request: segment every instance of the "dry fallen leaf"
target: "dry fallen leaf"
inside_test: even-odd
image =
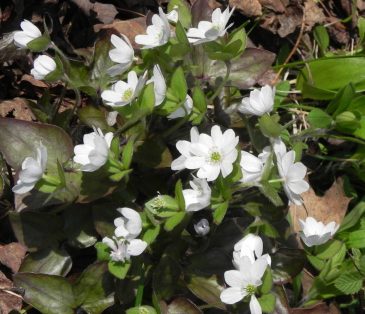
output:
[[[293,224],[294,231],[297,232],[301,230],[299,223],[299,219],[305,220],[307,216],[306,208],[308,212],[308,216],[312,216],[317,220],[327,223],[334,220],[337,224],[341,223],[346,213],[348,205],[351,199],[344,194],[343,187],[343,182],[342,178],[338,178],[323,196],[317,196],[311,187],[308,191],[302,194],[302,197],[304,202],[305,208],[301,205],[296,205],[292,204],[289,209]]]
[[[328,305],[324,303],[321,303],[309,308],[292,308],[289,310],[289,314],[337,314],[341,313],[337,307],[333,304]]]
[[[281,13],[285,12],[285,7],[281,0],[259,0],[260,4],[264,7],[266,7],[276,12],[280,12]]]
[[[304,11],[305,23],[306,27],[305,29],[306,31],[310,31],[313,27],[315,25],[324,23],[326,17],[323,12],[323,11],[317,4],[314,0],[309,0],[305,2],[304,7]]]
[[[19,269],[23,259],[26,253],[26,248],[22,245],[19,243],[14,242],[6,245],[0,245],[0,263],[6,266],[11,269],[13,273],[17,273]]]
[[[2,101],[0,103],[0,116],[2,117],[6,117],[10,115],[12,115],[14,118],[27,121],[31,121],[35,120],[35,118],[33,114],[27,105],[28,101],[24,98],[16,97],[15,99]]]
[[[232,7],[236,7],[236,9],[242,13],[247,16],[258,16],[262,15],[262,7],[259,1],[257,0],[229,0],[229,5]]]
[[[0,313],[3,314],[9,314],[12,310],[20,311],[22,307],[22,297],[19,295],[11,291],[13,287],[13,283],[0,271]]]
[[[114,5],[110,4],[106,4],[98,2],[92,3],[91,1],[87,0],[71,0],[88,16],[89,16],[91,11],[95,12],[98,20],[105,24],[110,23],[112,23],[115,17],[118,13],[118,12]]]
[[[136,45],[134,41],[134,39],[136,35],[145,33],[146,27],[146,18],[144,17],[133,18],[135,19],[125,20],[116,20],[112,23],[111,24],[103,25],[100,24],[94,25],[94,29],[96,33],[102,29],[109,30],[113,30],[119,33],[121,33],[128,37],[134,47],[136,47]]]

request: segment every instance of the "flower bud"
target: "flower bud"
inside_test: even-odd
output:
[[[57,66],[54,60],[50,57],[46,55],[41,55],[34,60],[34,66],[31,72],[35,79],[39,80],[43,80],[49,74],[56,70]]]

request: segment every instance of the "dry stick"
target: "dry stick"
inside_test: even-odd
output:
[[[275,85],[279,79],[282,71],[283,70],[285,65],[289,62],[292,57],[297,49],[299,45],[304,32],[305,20],[305,14],[303,9],[303,15],[300,32],[297,39],[295,44],[285,61],[281,68],[279,70],[274,80],[273,85]]]

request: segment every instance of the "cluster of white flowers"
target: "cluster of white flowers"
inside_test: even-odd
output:
[[[325,225],[321,221],[317,221],[312,217],[307,217],[305,221],[298,219],[302,229],[300,236],[306,246],[310,247],[323,244],[327,242],[330,238],[334,236],[339,227],[334,221],[331,222]]]
[[[211,128],[211,136],[203,133],[199,134],[197,129],[194,126],[191,131],[191,142],[181,140],[177,142],[176,147],[182,156],[173,161],[171,167],[174,170],[180,170],[185,168],[194,170],[198,168],[197,175],[198,178],[207,179],[207,181],[213,181],[217,179],[220,173],[226,178],[233,170],[233,163],[237,158],[238,152],[236,148],[239,140],[232,129],[228,129],[223,134],[219,126],[216,125]]]
[[[16,185],[13,186],[12,191],[17,194],[23,194],[28,192],[32,190],[37,182],[41,179],[46,169],[47,160],[47,156],[48,156],[46,148],[41,142],[36,150],[36,158],[30,157],[26,157],[22,163],[22,168],[19,173],[19,177]]]
[[[233,259],[233,263],[236,269],[227,271],[224,274],[224,278],[226,283],[229,287],[223,290],[220,296],[223,303],[230,304],[237,303],[247,296],[250,297],[249,307],[252,314],[262,314],[262,309],[255,295],[256,290],[262,283],[262,279],[267,267],[271,265],[271,257],[267,254],[262,255],[263,247],[262,239],[258,236],[252,234],[248,234],[234,246]]]
[[[147,246],[146,242],[142,240],[137,238],[140,234],[142,230],[142,221],[140,216],[138,212],[130,208],[125,207],[123,208],[118,208],[117,210],[122,216],[115,219],[114,224],[116,228],[114,234],[112,238],[104,237],[102,241],[111,249],[110,257],[113,261],[118,262],[123,262],[129,261],[131,256],[137,256],[143,253]]]

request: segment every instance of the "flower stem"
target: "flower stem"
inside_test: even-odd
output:
[[[138,285],[136,297],[135,302],[135,307],[138,307],[142,305],[143,296],[144,288],[144,265],[142,262],[140,270],[140,277]]]
[[[268,183],[272,183],[283,182],[286,180],[282,178],[277,178],[279,179],[274,179],[268,180]]]

